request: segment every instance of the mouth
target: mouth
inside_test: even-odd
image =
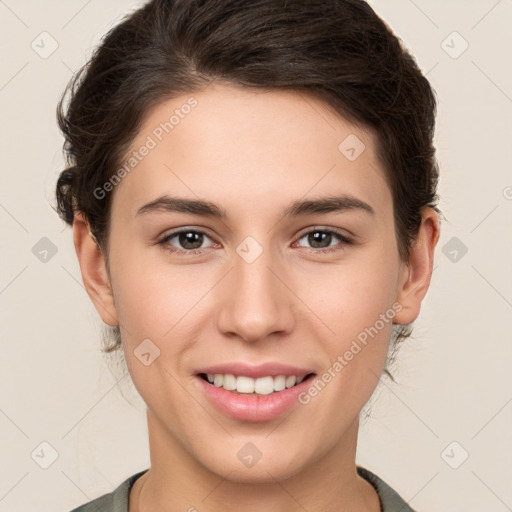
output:
[[[245,422],[264,422],[279,418],[296,407],[301,407],[298,397],[310,387],[316,375],[314,372],[306,373],[305,371],[292,374],[290,370],[286,370],[287,375],[283,374],[281,369],[270,375],[265,373],[273,373],[272,369],[253,371],[253,376],[231,373],[219,373],[201,372],[197,373],[195,381],[199,391],[213,406],[221,414],[235,420]],[[252,373],[246,367],[245,373]]]
[[[271,375],[254,378],[244,375],[238,375],[217,373],[213,374],[208,373],[199,373],[198,377],[211,385],[236,394],[251,396],[263,396],[272,395],[294,387],[298,386],[305,381],[313,378],[316,374],[312,373],[297,375],[281,375],[273,376]]]

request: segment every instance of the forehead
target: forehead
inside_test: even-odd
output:
[[[141,129],[122,163],[127,172],[114,190],[118,207],[122,207],[127,215],[134,216],[141,204],[164,194],[206,198],[224,203],[229,214],[229,204],[241,206],[248,216],[253,212],[252,208],[269,209],[303,196],[338,192],[352,194],[374,205],[375,209],[384,208],[391,199],[382,168],[375,155],[375,137],[373,133],[335,114],[318,99],[294,91],[249,89],[228,86],[210,85],[206,90],[182,95],[156,105],[146,116]]]

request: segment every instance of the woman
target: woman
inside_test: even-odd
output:
[[[76,509],[128,512],[195,510],[411,511],[411,507],[378,476],[355,463],[359,415],[418,315],[430,282],[439,227],[436,187],[438,175],[433,139],[436,102],[433,91],[407,50],[363,0],[312,1],[152,0],[112,29],[70,87],[69,103],[59,105],[59,124],[65,136],[69,165],[57,183],[58,214],[71,226],[85,287],[104,323],[114,328],[114,341],[108,351],[123,350],[132,380],[147,406],[151,467],[128,478],[116,490]]]

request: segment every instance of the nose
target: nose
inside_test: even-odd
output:
[[[217,312],[217,327],[226,336],[237,337],[249,344],[276,336],[282,336],[292,331],[294,322],[293,293],[288,287],[287,273],[283,265],[278,264],[277,258],[272,258],[271,250],[264,250],[255,261],[249,262],[235,252],[233,259],[233,267],[224,280],[224,284],[218,298],[220,306]]]

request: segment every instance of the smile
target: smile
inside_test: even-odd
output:
[[[243,375],[236,376],[232,374],[200,374],[200,377],[216,387],[221,387],[225,390],[229,391],[233,391],[240,394],[244,394],[265,396],[291,388],[301,383],[306,378],[313,374],[297,376],[295,375],[262,376],[264,377],[254,378]]]
[[[302,407],[298,399],[299,394],[308,389],[316,375],[311,369],[295,367],[276,363],[270,363],[257,366],[253,366],[242,363],[232,363],[219,365],[198,369],[195,374],[195,382],[198,388],[198,392],[213,406],[216,411],[226,417],[245,422],[263,422],[278,418],[289,412],[295,407]]]

